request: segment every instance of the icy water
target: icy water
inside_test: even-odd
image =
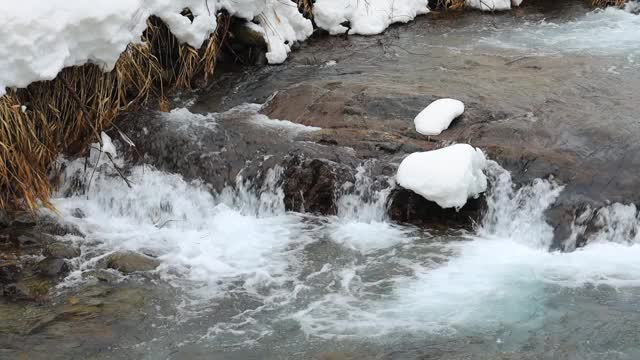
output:
[[[614,204],[599,213],[603,227],[586,247],[570,253],[549,252],[554,230],[544,221],[544,213],[564,189],[552,180],[540,180],[516,190],[508,173],[494,162],[487,171],[492,185],[487,214],[474,231],[434,231],[391,223],[386,217],[384,205],[391,187],[380,189],[369,175],[370,163],[362,163],[355,183],[338,191],[338,216],[322,217],[284,211],[280,168],[269,169],[259,189],[239,176],[235,185],[213,194],[207,184],[184,181],[179,174],[168,174],[143,165],[131,170],[132,190],[105,166],[95,174],[88,194],[54,200],[63,218],[79,227],[88,237],[66,239],[82,246],[83,254],[76,269],[58,291],[65,295],[92,280],[84,276],[106,253],[127,248],[156,256],[162,261],[158,270],[150,276],[121,278],[122,287],[144,289],[144,301],[136,318],[116,320],[108,341],[97,345],[75,333],[72,340],[58,342],[69,358],[216,359],[640,359],[640,253],[638,212],[634,206]],[[446,72],[460,72],[443,81],[424,83],[425,91],[438,87],[452,92],[477,83],[466,92],[505,108],[532,105],[545,91],[558,91],[577,102],[562,106],[579,107],[587,102],[580,93],[566,94],[576,80],[566,83],[561,73],[574,63],[578,73],[588,66],[596,91],[616,87],[618,94],[637,93],[640,46],[640,17],[616,9],[589,13],[578,2],[571,5],[534,7],[496,16],[466,15],[459,18],[425,18],[407,26],[391,28],[401,40],[376,48],[377,57],[350,49],[317,49],[325,61],[337,59],[336,68],[318,65],[319,72],[341,71],[340,62],[350,63],[348,70],[363,71],[380,82],[395,82],[424,77],[446,79]],[[292,83],[312,65],[296,68],[313,49],[312,43],[287,67],[280,68],[282,84]],[[525,68],[502,75],[494,69],[496,61],[545,65],[542,75]],[[37,350],[21,349],[27,357],[46,358],[46,349],[36,346],[42,338],[19,338]],[[225,131],[213,115],[197,117],[197,121]],[[636,104],[616,104],[620,116],[635,112]],[[606,108],[583,122],[586,128],[605,116]],[[377,42],[376,38],[356,38],[365,47]],[[558,77],[550,81],[548,72],[555,71]],[[106,337],[103,333],[91,332],[91,337]],[[73,217],[80,208],[86,217]],[[563,139],[575,147],[577,140]],[[251,122],[254,115],[247,113],[246,121]],[[569,127],[573,117],[565,114]]]

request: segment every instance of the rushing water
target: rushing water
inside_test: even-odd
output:
[[[68,237],[82,247],[83,255],[60,291],[92,280],[85,276],[101,258],[116,250],[134,250],[157,256],[162,264],[149,280],[155,288],[148,295],[154,306],[136,328],[137,335],[121,334],[128,340],[114,343],[108,352],[116,358],[224,358],[247,359],[294,358],[360,359],[365,358],[512,359],[635,359],[640,357],[640,251],[638,211],[633,205],[614,204],[594,212],[602,226],[591,235],[588,246],[569,253],[549,252],[554,230],[545,222],[545,213],[564,189],[552,179],[539,180],[516,189],[508,172],[493,161],[487,171],[491,183],[486,216],[473,231],[433,231],[392,223],[387,219],[385,205],[394,180],[382,187],[368,174],[373,163],[362,163],[354,183],[337,190],[338,215],[325,217],[284,211],[281,168],[265,169],[263,184],[248,183],[240,173],[235,184],[215,194],[206,183],[185,181],[179,174],[169,174],[147,166],[134,166],[129,176],[132,190],[105,163],[92,177],[88,193],[54,199],[62,217],[78,226],[87,236],[83,238]],[[522,52],[544,56],[572,53],[591,56],[615,56],[621,67],[634,65],[640,42],[640,18],[622,10],[597,11],[568,20],[532,18],[516,27],[482,28],[469,46],[452,51],[503,51],[518,59]],[[214,116],[189,117],[200,125],[219,128]],[[270,124],[300,131],[295,125],[275,122]],[[68,170],[84,169],[84,163],[72,162]],[[183,121],[186,109],[172,114]],[[585,230],[576,222],[573,233]],[[77,218],[78,208],[86,216]]]
[[[220,352],[235,358],[292,356],[305,357],[337,347],[363,354],[368,343],[378,349],[414,348],[414,342],[425,341],[435,348],[454,346],[461,355],[479,347],[489,354],[512,351],[538,353],[552,333],[571,349],[556,349],[589,356],[614,349],[630,356],[637,355],[633,335],[625,335],[629,341],[617,339],[621,332],[634,331],[620,316],[624,310],[637,314],[640,285],[640,245],[628,238],[621,225],[604,227],[587,247],[571,253],[549,252],[553,229],[544,222],[544,213],[563,189],[551,180],[539,180],[516,191],[507,172],[494,162],[488,170],[492,184],[488,212],[483,223],[472,233],[430,234],[414,228],[391,224],[386,220],[384,204],[389,190],[373,191],[365,163],[358,171],[356,183],[341,192],[338,216],[321,218],[285,211],[278,182],[280,169],[270,169],[263,186],[256,190],[239,177],[236,186],[212,196],[204,184],[185,182],[180,176],[163,173],[148,167],[136,167],[131,173],[132,190],[106,169],[97,174],[88,194],[55,201],[62,214],[89,235],[83,242],[91,244],[76,275],[87,269],[104,254],[117,249],[129,249],[154,254],[163,261],[158,271],[161,280],[180,290],[169,305],[179,309],[170,316],[156,314],[152,338],[125,351],[143,351],[147,358],[204,352]],[[638,226],[636,209],[614,205],[601,216],[628,226]],[[601,327],[611,321],[620,322],[616,328],[595,332],[591,326]],[[87,217],[78,220],[70,215],[79,207]]]

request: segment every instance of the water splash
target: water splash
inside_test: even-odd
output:
[[[552,229],[545,221],[545,210],[551,206],[563,188],[551,180],[536,180],[531,185],[516,189],[508,173],[493,162],[488,169],[493,189],[488,196],[488,213],[477,233],[465,241],[441,242],[430,249],[431,253],[445,254],[445,262],[422,258],[409,261],[412,275],[388,279],[392,284],[393,291],[372,301],[368,295],[366,282],[362,283],[358,291],[344,289],[326,296],[293,315],[306,333],[323,338],[340,338],[383,337],[387,340],[425,333],[441,336],[450,336],[468,333],[483,333],[510,332],[510,339],[501,338],[501,342],[516,341],[515,337],[526,337],[529,331],[539,329],[547,323],[560,322],[562,315],[547,311],[544,305],[558,294],[603,285],[626,289],[640,287],[640,265],[636,260],[640,253],[640,245],[623,245],[619,240],[635,234],[636,214],[635,208],[615,206],[615,221],[609,220],[607,230],[600,233],[615,241],[605,240],[591,243],[586,247],[570,253],[550,252],[548,248],[553,236]],[[408,252],[421,251],[416,242],[407,246]]]
[[[92,257],[122,248],[156,254],[162,262],[157,275],[184,294],[178,300],[181,311],[178,326],[185,326],[184,340],[238,346],[254,345],[280,332],[282,324],[295,323],[291,334],[328,339],[399,339],[411,335],[429,334],[445,337],[471,333],[500,333],[501,342],[516,341],[502,333],[508,331],[522,335],[559,320],[544,306],[560,292],[581,291],[587,286],[607,285],[622,289],[640,287],[640,245],[635,244],[638,216],[636,207],[617,205],[592,213],[602,226],[586,247],[570,253],[548,252],[553,231],[545,221],[545,213],[563,189],[551,180],[540,180],[516,190],[507,171],[492,162],[487,173],[492,185],[487,198],[489,211],[477,232],[461,238],[452,234],[433,235],[389,223],[384,207],[392,185],[371,176],[371,163],[358,168],[354,183],[338,190],[338,215],[331,217],[317,217],[284,211],[281,183],[282,168],[266,169],[258,186],[239,176],[235,185],[216,195],[205,185],[147,167],[133,167],[130,177],[135,189],[131,190],[107,168],[99,170],[88,193],[54,200],[63,217],[77,224],[87,235],[84,269],[90,269]],[[80,208],[87,217],[73,218],[74,209]],[[195,319],[206,327],[192,330]]]
[[[389,223],[386,208],[388,196],[395,185],[391,179],[382,179],[383,184],[377,183],[370,173],[376,161],[369,161],[356,168],[355,183],[345,184],[337,195],[337,217],[332,218],[327,226],[331,239],[335,242],[356,250],[366,252],[379,250],[412,240],[411,229]]]
[[[547,224],[544,213],[553,204],[564,188],[552,180],[535,179],[532,185],[516,189],[512,181],[510,173],[493,161],[489,161],[487,171],[492,188],[487,196],[487,212],[478,231],[478,235],[486,237],[499,237],[508,238],[535,248],[544,250],[549,249],[553,236],[553,228]]]

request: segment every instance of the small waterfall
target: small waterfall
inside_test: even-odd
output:
[[[547,224],[544,213],[555,201],[564,188],[552,180],[536,179],[532,184],[516,190],[509,173],[494,161],[489,161],[487,173],[491,187],[490,191],[487,195],[487,212],[478,231],[479,235],[487,237],[499,237],[511,239],[538,249],[548,249],[553,239],[553,228]]]
[[[276,165],[275,167],[267,169],[260,187],[256,189],[256,186],[251,181],[244,178],[241,172],[236,179],[235,187],[226,187],[217,197],[217,201],[239,210],[246,215],[255,215],[260,217],[280,215],[286,213],[284,202],[284,193],[280,185],[284,169],[280,166]]]
[[[337,209],[338,217],[345,219],[361,221],[362,222],[383,221],[387,220],[387,215],[385,209],[387,199],[393,187],[392,183],[382,189],[377,189],[375,182],[370,173],[374,162],[370,160],[361,165],[356,168],[355,183],[349,183],[344,185],[338,192]]]
[[[332,240],[338,243],[365,253],[386,248],[409,241],[414,238],[410,233],[410,229],[390,223],[386,212],[386,205],[388,197],[395,184],[391,178],[378,179],[371,177],[371,170],[376,161],[371,160],[359,166],[356,170],[355,183],[348,183],[338,190],[337,199],[337,216],[330,219],[328,226],[329,233]]]

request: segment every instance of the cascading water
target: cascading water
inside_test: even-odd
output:
[[[410,227],[391,224],[384,213],[389,186],[377,191],[372,178],[367,175],[367,163],[358,169],[354,183],[338,190],[338,215],[333,217],[317,217],[284,211],[282,191],[277,186],[282,170],[276,167],[268,170],[259,189],[239,177],[235,187],[213,196],[204,184],[186,182],[179,177],[142,166],[133,168],[130,177],[135,189],[129,190],[121,180],[103,169],[98,171],[87,194],[57,199],[56,204],[67,221],[75,223],[87,236],[84,240],[84,261],[70,278],[76,280],[105,254],[120,249],[141,251],[158,256],[162,263],[158,271],[161,278],[175,288],[185,291],[177,321],[185,325],[202,318],[211,321],[206,328],[184,336],[181,341],[244,346],[267,340],[281,332],[281,324],[293,321],[303,334],[321,339],[398,339],[422,333],[448,337],[471,333],[512,333],[511,337],[501,335],[500,341],[518,343],[527,331],[537,331],[561,315],[545,312],[545,304],[561,292],[601,284],[623,288],[640,286],[639,246],[624,238],[637,233],[636,209],[619,205],[598,211],[603,227],[590,245],[571,253],[548,252],[553,232],[543,215],[563,188],[549,180],[537,180],[531,185],[515,190],[508,172],[492,161],[487,172],[492,183],[485,219],[473,235],[431,235]],[[71,214],[81,209],[86,217],[76,219]]]

